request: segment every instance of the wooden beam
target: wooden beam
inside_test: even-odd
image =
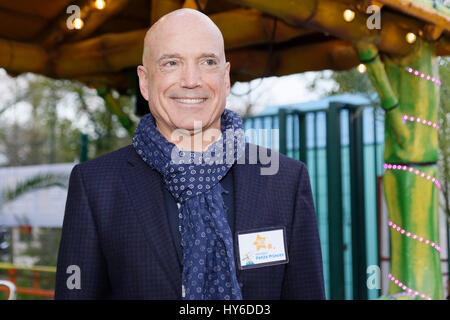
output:
[[[161,17],[170,12],[181,8],[183,4],[183,0],[152,0],[151,11],[151,25],[161,18]]]
[[[430,41],[434,41],[438,39],[442,34],[444,30],[445,29],[441,27],[433,24],[426,24],[424,28],[424,38]]]
[[[100,10],[96,9],[92,9],[89,15],[86,19],[84,27],[80,30],[79,30],[70,37],[70,41],[76,41],[81,39],[85,39],[97,30],[98,27],[113,16],[117,14],[122,11],[129,2],[129,0],[116,0],[108,2],[104,9]]]
[[[47,20],[54,18],[61,11],[63,7],[67,7],[73,0],[44,1],[28,0],[12,1],[10,0],[0,0],[0,7],[26,15],[35,15],[46,19]]]
[[[326,32],[339,38],[352,42],[364,40],[370,40],[377,44],[378,48],[382,51],[398,55],[406,55],[414,49],[414,45],[411,45],[406,42],[404,37],[407,32],[414,31],[418,34],[423,24],[421,21],[390,12],[381,12],[382,25],[381,30],[375,29],[371,30],[367,28],[366,23],[368,15],[356,11],[355,19],[351,23],[344,21],[342,14],[349,6],[342,2],[327,0],[293,0],[283,6],[278,2],[270,0],[231,0],[241,5],[258,9],[277,17],[294,26],[306,26],[322,32]]]
[[[265,76],[280,76],[309,71],[318,71],[327,69],[336,70],[346,70],[356,66],[360,63],[356,49],[352,44],[342,40],[331,40],[326,42],[307,45],[301,45],[280,50],[273,52],[271,61],[268,63],[268,56],[266,51],[241,49],[231,51],[226,54],[231,64],[232,77],[234,81],[246,81]],[[267,64],[270,72],[266,74],[266,68]]]
[[[39,16],[35,15],[31,15],[27,13],[23,13],[6,9],[0,8],[0,37],[10,39],[17,41],[26,41],[33,40],[39,30],[40,30],[47,24],[47,20]]]
[[[44,29],[40,33],[36,38],[39,43],[45,48],[50,48],[54,47],[58,44],[62,43],[69,34],[74,33],[79,30],[68,30],[66,22],[70,15],[67,12],[67,7],[65,6],[58,16],[52,19],[50,24]],[[76,0],[73,4],[79,6],[82,20],[86,17],[85,14],[90,10],[92,3],[90,0]]]
[[[449,56],[450,54],[450,39],[442,37],[438,42],[436,46],[436,55],[439,56]]]
[[[75,76],[93,72],[98,73],[116,71],[141,64],[143,41],[147,28],[118,34],[108,34],[71,44],[62,45],[54,54],[53,71],[57,76]],[[260,11],[240,9],[212,15],[212,19],[222,31],[225,39],[226,49],[236,48],[263,43],[270,41],[274,22],[273,18],[263,16]],[[312,32],[301,28],[293,28],[279,21],[277,25],[274,42],[286,41],[298,36]]]
[[[116,72],[128,67],[136,66],[141,64],[143,45],[143,41],[147,28],[134,31],[115,34],[106,34],[98,37],[59,47],[55,53],[52,68],[52,73],[60,77],[74,77],[92,73]]]
[[[375,5],[379,7],[381,10],[383,7],[385,5],[377,0],[357,0],[355,6],[360,12],[366,13],[369,6]],[[349,0],[339,0],[339,1],[347,3],[350,5],[352,5],[352,3],[349,3]]]
[[[450,32],[450,10],[444,6],[438,3],[435,4],[436,8],[433,8],[433,4],[431,2],[427,3],[424,1],[398,0],[377,0],[387,6],[393,8],[404,13],[408,15],[427,22],[441,27]]]
[[[244,7],[251,8],[260,10],[271,15],[279,18],[291,26],[300,26],[306,22],[309,18],[314,16],[318,2],[313,0],[292,0],[288,2],[282,3],[280,1],[266,0],[229,0]]]
[[[144,36],[147,28],[116,34],[108,34],[82,41],[63,45],[46,53],[40,46],[0,39],[0,66],[13,73],[32,72],[58,78],[75,78],[88,76],[94,74],[106,74],[117,73],[129,67],[133,68],[141,63]],[[264,75],[264,71],[267,64],[267,50],[248,49],[249,45],[266,44],[272,40],[274,19],[254,9],[238,9],[212,15],[212,19],[223,32],[228,56],[232,59],[232,72],[240,72],[240,76],[249,79]],[[328,69],[339,70],[349,68],[357,64],[353,58],[357,56],[349,41],[335,42],[326,42],[305,46],[300,39],[298,45],[292,44],[289,48],[273,51],[273,58],[276,63],[271,69],[275,75],[281,75],[306,71]],[[372,40],[386,52],[391,54],[406,53],[413,49],[414,45],[405,45],[404,36],[410,30],[408,25],[410,18],[403,18],[391,13],[386,13],[382,28]],[[311,30],[290,26],[279,19],[273,41],[280,43],[311,32]],[[450,55],[449,38],[444,35],[436,43],[436,55]],[[338,30],[338,34],[350,34],[355,31]],[[396,19],[400,26],[388,21]]]
[[[185,8],[189,8],[204,12],[204,10],[206,7],[208,0],[185,0],[183,6],[181,7]],[[197,6],[200,5],[200,8]]]
[[[1,39],[0,40],[0,67],[4,68],[10,72],[16,73],[31,72],[45,74],[48,60],[48,55],[41,47],[36,45]]]
[[[252,9],[237,9],[211,15],[210,17],[215,24],[219,27],[223,35],[226,49],[230,49],[269,42],[272,40],[272,34],[274,30],[275,19],[269,16],[263,14],[260,10]],[[287,41],[296,37],[313,33],[315,31],[308,29],[291,27],[279,19],[276,24],[273,42],[276,43]]]
[[[240,5],[258,9],[268,14],[275,16],[289,24],[296,27],[308,27],[322,32],[326,32],[346,40],[357,40],[363,37],[367,37],[376,35],[377,31],[372,32],[366,26],[366,15],[356,13],[354,21],[350,23],[344,21],[343,16],[343,12],[349,7],[344,3],[327,0],[295,0],[291,1],[285,5],[280,5],[280,3],[269,0],[231,0]]]
[[[231,50],[227,53],[227,57],[231,64],[231,77],[233,82],[238,81],[248,81],[265,76],[280,76],[309,71],[318,71],[326,69],[337,70],[346,70],[354,67],[358,65],[359,61],[356,49],[353,45],[342,40],[332,40],[327,42],[293,47],[274,52],[270,66],[271,70],[270,74],[265,74],[265,68],[267,64],[267,52],[262,50],[253,50],[239,49]],[[110,86],[122,90],[126,90],[128,85],[126,74],[123,72],[104,72],[106,73],[88,74],[74,77],[73,79],[80,81],[92,87]]]

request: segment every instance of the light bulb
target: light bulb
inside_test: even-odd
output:
[[[84,24],[84,22],[81,18],[77,18],[73,20],[73,24],[75,28],[75,29],[79,30],[83,28]]]
[[[409,44],[413,44],[416,40],[417,38],[415,34],[411,32],[408,32],[406,36],[406,40]]]
[[[353,10],[347,9],[343,12],[343,17],[346,22],[350,22],[354,20],[355,16],[355,12]]]
[[[95,7],[99,10],[101,10],[105,8],[106,4],[104,0],[96,0],[95,3]]]
[[[359,73],[363,73],[366,72],[367,69],[365,65],[363,64],[359,64],[357,68]]]

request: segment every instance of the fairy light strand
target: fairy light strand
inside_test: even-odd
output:
[[[423,178],[430,180],[441,190],[441,186],[437,179],[418,170],[406,165],[394,164],[389,164],[385,163],[383,166],[385,169],[407,171],[419,175]],[[408,237],[431,246],[440,253],[441,249],[437,244],[429,240],[417,235],[410,232],[402,228],[396,224],[389,220],[388,225],[395,230]],[[395,284],[405,291],[407,295],[414,297],[418,296],[423,299],[432,300],[432,298],[411,288],[408,287],[398,279],[396,279],[393,275],[389,273],[388,278]]]
[[[406,69],[409,73],[414,75],[422,79],[425,79],[432,82],[437,84],[437,85],[441,86],[441,81],[429,75],[424,74],[424,73],[414,69],[410,67],[407,67]]]
[[[402,228],[396,224],[389,220],[388,224],[391,228],[412,239],[431,246],[432,247],[440,253],[441,252],[441,248],[435,243],[418,235],[412,233]]]
[[[418,292],[418,291],[408,287],[399,280],[389,273],[388,276],[389,279],[406,292],[406,294],[407,294],[413,297],[418,296],[424,299],[428,300],[432,300],[432,298],[422,293]]]
[[[439,130],[439,125],[431,121],[417,117],[417,118],[413,116],[409,116],[405,114],[404,113],[402,120],[403,118],[403,122],[410,121],[416,123],[420,123],[424,125],[427,125],[436,129],[437,130]]]
[[[383,165],[384,169],[394,170],[407,171],[415,174],[425,179],[429,180],[437,186],[440,191],[441,189],[441,185],[437,179],[425,173],[406,165],[396,164],[388,164],[386,163]]]

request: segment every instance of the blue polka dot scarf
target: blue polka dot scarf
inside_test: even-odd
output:
[[[222,135],[203,152],[180,151],[173,143],[168,142],[156,128],[154,117],[150,114],[145,115],[140,121],[133,137],[133,143],[134,147],[143,160],[162,174],[165,186],[179,203],[179,223],[183,256],[182,261],[183,268],[182,275],[182,299],[199,300],[242,300],[241,290],[237,280],[233,246],[233,237],[226,217],[224,201],[222,195],[223,190],[219,182],[236,161],[243,153],[245,144],[242,121],[238,114],[226,109],[221,117],[221,125]]]

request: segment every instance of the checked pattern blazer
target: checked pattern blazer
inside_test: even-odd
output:
[[[160,174],[144,162],[130,145],[113,152],[75,166],[71,173],[57,265],[55,299],[181,299],[181,266],[176,250],[176,245],[169,225],[163,192],[163,183]],[[247,145],[245,164],[233,165],[234,213],[234,232],[278,226],[285,226],[289,260],[288,264],[283,264],[243,270],[237,270],[237,278],[242,290],[243,298],[251,300],[270,299],[325,299],[321,250],[316,217],[307,168],[304,163],[279,154],[279,172],[274,175],[260,175],[260,169],[265,166],[259,162],[250,165]],[[71,264],[79,267],[80,289],[66,285],[73,272],[66,272]],[[235,259],[239,258],[235,240]]]

